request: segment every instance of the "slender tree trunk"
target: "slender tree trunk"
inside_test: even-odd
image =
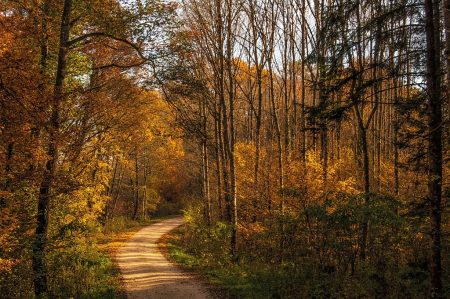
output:
[[[231,0],[227,0],[227,5],[228,11],[226,17],[228,25],[227,30],[226,55],[227,55],[227,69],[225,68],[224,45],[223,39],[224,35],[222,12],[222,5],[221,0],[215,0],[217,18],[216,22],[217,32],[218,57],[219,63],[217,74],[219,83],[218,89],[221,114],[221,131],[219,135],[221,140],[222,160],[222,168],[225,194],[224,198],[226,207],[225,211],[226,221],[231,225],[231,244],[230,244],[232,256],[236,258],[237,251],[236,248],[237,242],[236,233],[237,226],[234,225],[238,217],[235,217],[236,209],[234,208],[236,203],[235,190],[234,155],[234,142],[233,107],[234,95],[233,97],[232,74],[231,66],[232,64],[231,57],[232,53],[231,44],[231,5]],[[228,70],[228,77],[229,87],[228,94],[229,115],[227,111],[227,105],[225,95],[225,75]]]
[[[202,107],[201,108],[201,113],[203,125],[203,132],[202,145],[201,143],[202,149],[202,153],[203,175],[203,195],[205,202],[205,214],[207,225],[210,226],[211,224],[211,205],[209,179],[209,160],[208,156],[207,137],[207,130],[206,107],[206,103],[201,103]]]
[[[115,195],[113,195],[112,204],[112,206],[109,214],[109,218],[111,218],[114,216],[116,209],[118,200],[121,194],[122,188],[122,184],[125,172],[125,168],[124,167],[120,167],[122,168],[120,173],[117,185],[117,190]]]
[[[362,158],[363,181],[364,199],[364,206],[368,204],[370,192],[370,179],[369,156],[369,151],[367,139],[367,128],[365,127],[363,119],[358,107],[355,107],[354,109],[357,121],[358,133],[358,137],[359,147],[361,152]],[[364,218],[361,229],[362,230],[360,244],[360,259],[364,261],[366,258],[367,241],[368,229],[368,220]]]
[[[119,158],[114,156],[113,159],[113,175],[111,179],[111,181],[107,188],[106,193],[106,194],[109,198],[105,206],[105,208],[104,219],[108,219],[110,215],[110,212],[113,198],[112,195],[115,187],[118,167],[119,162]]]
[[[225,97],[225,65],[223,49],[224,49],[223,33],[222,0],[216,0],[215,4],[216,6],[216,12],[217,18],[216,22],[217,34],[216,36],[218,48],[218,69],[217,73],[218,85],[219,109],[220,113],[219,114],[219,140],[221,155],[222,171],[224,187],[225,211],[225,217],[228,223],[232,223],[232,217],[230,193],[229,163],[228,146],[229,146],[228,125],[228,116]]]
[[[296,8],[291,7],[291,13],[289,17],[291,18],[289,36],[290,40],[290,52],[291,58],[290,73],[292,88],[293,110],[293,119],[292,123],[291,130],[292,149],[293,157],[297,157],[299,143],[298,142],[298,109],[297,80],[297,73],[296,50],[296,45],[297,47],[294,21],[294,14],[295,16],[294,9]]]
[[[319,101],[319,107],[326,107],[329,95],[326,88],[323,76],[326,75],[324,70],[326,66],[325,63],[325,52],[326,42],[321,36],[322,17],[321,16],[323,8],[323,1],[315,0],[315,16],[317,24],[316,27],[316,35],[317,69],[315,85],[316,89],[315,93]],[[320,142],[320,157],[322,164],[322,170],[323,188],[326,190],[328,173],[328,136],[327,119],[322,119],[314,123],[318,125]]]
[[[306,7],[305,0],[302,0],[302,6],[301,10],[302,18],[302,30],[301,53],[301,102],[301,133],[302,137],[301,146],[301,159],[305,167],[306,165],[306,128],[305,105],[305,100],[306,94],[305,82],[306,78],[305,74],[306,54],[307,39],[306,18]]]
[[[147,218],[147,195],[148,175],[148,163],[147,148],[144,149],[143,162],[143,169],[144,183],[143,181],[144,186],[142,200],[142,216],[143,220],[146,220]]]
[[[447,105],[447,123],[450,123],[450,0],[444,0],[444,10],[445,44],[445,57],[447,65],[446,73],[447,75],[446,91]],[[445,144],[450,145],[450,126],[447,126],[447,140]]]
[[[109,197],[112,193],[115,186],[116,179],[118,166],[119,160],[119,158],[115,156],[113,158],[113,175],[111,179],[111,181],[107,188],[107,190],[106,192]]]
[[[215,142],[215,159],[216,169],[217,191],[217,201],[219,212],[219,219],[223,219],[223,210],[222,195],[221,162],[221,149],[219,131],[220,123],[220,119],[221,117],[216,104],[215,107],[216,111],[215,116],[214,126]]]
[[[235,97],[234,90],[235,86],[233,75],[233,49],[232,38],[233,34],[232,27],[233,0],[227,0],[227,5],[228,9],[227,14],[226,54],[228,81],[228,92],[229,114],[229,134],[224,134],[230,138],[227,143],[227,147],[229,159],[230,173],[230,189],[231,219],[231,252],[234,259],[237,260],[238,256],[237,247],[237,196],[236,185],[235,162],[235,138],[234,115],[234,105]]]
[[[278,165],[279,173],[278,177],[279,181],[279,190],[281,194],[280,210],[283,215],[284,213],[284,175],[283,160],[284,158],[282,146],[282,134],[280,126],[280,123],[277,112],[277,108],[275,104],[275,92],[273,68],[273,58],[275,37],[276,23],[276,17],[273,6],[272,8],[271,23],[269,43],[267,54],[268,69],[269,77],[269,94],[272,112],[272,117],[274,124],[276,135],[277,146],[278,154]]]
[[[283,134],[284,144],[284,155],[286,160],[290,159],[289,158],[289,149],[291,141],[290,138],[290,132],[289,127],[290,129],[289,110],[289,98],[288,75],[288,37],[287,26],[288,22],[287,18],[286,13],[288,13],[286,6],[283,5],[281,8],[282,10],[284,44],[283,47],[283,56],[282,60],[283,68],[282,76],[283,88],[283,100],[284,111],[283,116],[284,130]]]
[[[136,147],[135,152],[135,171],[134,190],[134,202],[133,219],[138,219],[139,203],[139,177],[138,158],[138,151]]]
[[[394,108],[393,115],[393,133],[394,167],[394,192],[395,196],[399,197],[399,156],[398,133],[400,125],[399,122],[399,118],[398,113]],[[398,91],[399,93],[398,87],[398,83],[397,78],[393,78],[394,98],[394,103],[397,104],[398,102]]]
[[[263,101],[262,84],[262,56],[261,58],[261,62],[258,54],[257,39],[259,30],[258,32],[255,16],[255,5],[254,1],[250,1],[250,20],[252,28],[253,50],[253,54],[254,58],[255,66],[257,89],[257,109],[256,113],[255,136],[255,158],[254,173],[255,195],[254,203],[253,204],[255,212],[253,219],[254,223],[257,219],[257,213],[258,203],[260,199],[259,192],[259,173],[260,159],[261,137],[261,128],[262,106]]]

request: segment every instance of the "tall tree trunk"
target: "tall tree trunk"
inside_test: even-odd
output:
[[[57,165],[58,159],[60,120],[60,115],[61,103],[63,99],[63,86],[66,73],[66,58],[68,50],[68,46],[70,27],[72,4],[72,0],[65,0],[62,13],[57,70],[55,80],[53,97],[51,107],[51,114],[49,132],[49,140],[47,153],[48,157],[39,190],[35,236],[33,247],[32,261],[34,278],[34,288],[36,297],[39,298],[45,297],[48,290],[47,279],[47,274],[44,263],[44,255],[47,241],[46,236],[48,228],[48,218],[50,197]]]
[[[306,94],[305,82],[306,78],[305,74],[306,54],[307,38],[306,8],[305,0],[302,0],[302,9],[301,7],[302,21],[301,56],[302,61],[301,62],[301,121],[301,133],[302,137],[301,146],[301,159],[305,167],[306,165],[306,132],[305,101]]]
[[[226,18],[228,23],[227,30],[226,54],[227,56],[227,69],[225,68],[224,45],[224,33],[222,13],[222,4],[221,0],[216,0],[215,4],[217,17],[216,24],[217,32],[216,36],[218,49],[218,56],[219,64],[217,73],[218,79],[218,92],[220,108],[221,124],[220,140],[222,155],[222,169],[225,194],[224,198],[226,207],[225,212],[226,221],[230,224],[232,237],[230,246],[233,257],[236,257],[237,252],[236,249],[236,227],[234,223],[236,219],[235,214],[236,210],[234,207],[236,202],[235,191],[234,156],[234,138],[233,119],[232,114],[234,97],[233,99],[232,72],[231,67],[232,63],[231,58],[232,53],[231,46],[231,16],[231,11],[227,13]],[[229,86],[228,94],[228,103],[230,112],[230,116],[227,111],[227,106],[225,94],[225,75],[228,70],[228,77]],[[231,5],[231,0],[227,0],[227,9],[231,10]]]
[[[109,198],[106,203],[105,207],[104,216],[104,220],[108,219],[110,214],[111,206],[113,198],[112,196],[114,189],[116,181],[118,167],[119,161],[119,157],[114,156],[112,164],[113,164],[113,175],[110,183],[107,187],[106,194]]]
[[[208,227],[211,225],[211,205],[209,179],[209,160],[208,156],[207,137],[207,129],[206,108],[206,104],[204,101],[201,105],[201,113],[203,129],[203,135],[201,147],[202,147],[202,151],[203,181],[203,195],[205,202],[205,216]]]
[[[289,97],[288,74],[288,29],[286,28],[288,25],[288,16],[285,15],[289,12],[286,7],[287,6],[282,5],[281,10],[282,10],[283,34],[284,39],[283,43],[283,50],[282,65],[283,69],[282,73],[283,91],[283,100],[284,111],[283,116],[284,130],[283,134],[284,144],[284,155],[287,162],[289,158],[289,149],[291,141],[290,138],[290,131],[289,108]]]
[[[328,92],[326,88],[323,76],[326,76],[325,71],[326,64],[325,57],[325,47],[330,45],[326,44],[325,35],[321,33],[322,19],[322,15],[324,8],[323,1],[315,0],[315,16],[317,24],[316,27],[316,42],[317,62],[316,81],[315,83],[316,89],[315,93],[319,101],[319,107],[325,108],[328,100]],[[319,134],[320,144],[320,158],[322,165],[322,170],[323,188],[326,189],[328,173],[328,137],[327,120],[324,118],[314,122],[318,127],[320,135]]]
[[[135,171],[134,190],[134,202],[133,219],[138,219],[139,203],[139,177],[138,158],[138,151],[136,147],[135,152]]]
[[[426,74],[427,98],[426,102],[427,106],[428,152],[428,198],[430,203],[431,255],[430,265],[431,283],[431,298],[442,298],[442,277],[441,254],[441,218],[442,206],[441,207],[442,178],[442,102],[440,62],[440,14],[439,1],[435,0],[425,0],[425,20],[426,42]]]
[[[447,78],[446,87],[446,96],[447,104],[450,100],[450,0],[444,0],[444,7],[443,11],[444,15],[445,39],[445,45],[446,69],[446,80]]]
[[[112,202],[112,206],[109,214],[109,218],[111,218],[113,217],[117,206],[118,200],[121,194],[122,188],[122,184],[124,177],[125,171],[125,167],[121,167],[121,170],[118,181],[115,195],[113,195]]]
[[[261,129],[262,107],[263,98],[262,87],[262,73],[263,63],[262,61],[263,57],[259,58],[257,45],[258,43],[258,34],[259,30],[256,23],[255,16],[256,15],[255,8],[256,4],[254,1],[250,1],[250,21],[252,29],[253,51],[254,60],[255,66],[257,89],[257,109],[256,113],[255,136],[255,153],[254,176],[255,194],[255,198],[253,204],[254,208],[254,212],[253,221],[255,222],[257,219],[257,212],[258,204],[260,199],[259,188],[259,172],[260,160],[261,138]]]
[[[226,56],[228,80],[228,93],[229,115],[229,133],[224,135],[229,136],[228,144],[226,144],[229,158],[230,182],[230,189],[231,219],[231,252],[234,259],[237,260],[237,202],[236,185],[235,162],[235,138],[234,115],[234,106],[235,96],[234,91],[235,87],[233,69],[233,47],[232,40],[233,34],[232,27],[233,17],[232,19],[233,9],[233,0],[227,0],[227,5],[228,11],[227,11]]]
[[[215,145],[215,159],[216,169],[217,191],[217,201],[219,212],[219,219],[223,220],[223,214],[222,193],[222,182],[221,175],[222,177],[221,166],[221,153],[220,130],[219,131],[220,123],[220,111],[215,103],[215,118],[214,123]]]
[[[291,57],[290,74],[290,78],[292,86],[293,111],[293,117],[292,119],[291,134],[293,158],[297,156],[298,148],[298,114],[298,110],[297,87],[297,73],[296,50],[297,45],[296,41],[295,26],[294,22],[295,12],[295,8],[291,6],[291,13],[289,17],[291,18],[290,27],[289,37],[290,41],[290,53]]]
[[[270,27],[271,26],[269,34],[269,43],[266,55],[267,55],[268,68],[269,78],[269,94],[272,112],[272,118],[274,125],[275,129],[277,146],[278,154],[278,165],[279,173],[278,177],[279,183],[279,190],[281,194],[280,210],[283,215],[284,211],[284,175],[283,160],[284,158],[282,146],[282,135],[279,118],[277,112],[277,108],[275,102],[275,88],[274,83],[275,81],[273,69],[273,59],[275,43],[276,25],[276,20],[277,16],[273,6],[271,9],[270,23],[271,21]]]
[[[144,148],[143,161],[143,174],[144,180],[143,184],[144,184],[142,199],[142,219],[145,220],[146,220],[147,216],[147,195],[148,175],[148,163],[147,148]]]
[[[357,121],[358,133],[359,150],[361,151],[362,159],[363,185],[364,206],[368,204],[370,192],[370,181],[369,158],[369,151],[367,137],[367,128],[364,123],[361,113],[356,105],[354,109]],[[366,258],[367,241],[368,229],[368,219],[363,219],[361,230],[360,251],[360,259],[364,261]]]

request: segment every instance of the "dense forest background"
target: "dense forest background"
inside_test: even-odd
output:
[[[104,287],[107,258],[97,251],[95,234],[128,219],[145,220],[154,216],[185,212],[186,224],[182,236],[186,251],[202,260],[204,268],[224,268],[250,283],[257,281],[265,288],[254,290],[255,298],[442,298],[450,296],[450,225],[448,199],[450,195],[450,106],[450,1],[424,0],[288,0],[128,1],[106,0],[3,0],[0,4],[0,298],[100,298],[111,295]]]

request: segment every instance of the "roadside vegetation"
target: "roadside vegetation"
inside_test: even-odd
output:
[[[126,297],[119,270],[114,260],[115,255],[118,249],[141,228],[168,218],[167,217],[157,217],[145,220],[134,220],[119,216],[102,227],[91,227],[89,231],[66,230],[64,238],[55,243],[54,254],[49,254],[47,258],[48,270],[50,274],[49,279],[49,293],[48,298],[66,298],[125,299]],[[10,299],[11,295],[20,298],[32,298],[32,289],[17,288],[17,284],[29,283],[28,269],[15,268],[11,275],[5,275],[0,278],[1,291],[0,298]]]
[[[283,261],[280,257],[279,239],[281,234],[280,228],[273,223],[267,229],[255,231],[252,237],[242,236],[238,246],[241,251],[238,262],[234,259],[226,245],[230,241],[231,233],[230,227],[222,222],[216,222],[213,226],[208,226],[199,207],[187,210],[185,215],[186,223],[165,236],[164,241],[170,259],[185,269],[198,273],[205,278],[223,298],[376,298],[425,298],[428,279],[426,265],[420,262],[420,257],[404,266],[400,266],[395,259],[395,252],[383,251],[381,247],[378,260],[363,264],[359,270],[351,275],[345,274],[352,269],[337,268],[330,264],[325,264],[320,261],[320,253],[326,248],[306,249],[285,247]],[[334,232],[324,229],[316,232],[319,238],[333,233],[337,235],[344,233],[345,226],[356,219],[351,218],[359,215],[344,215],[343,206],[339,212],[327,212],[324,207],[315,206],[316,212],[310,216],[313,222],[323,225],[332,220],[338,225],[333,227]],[[405,243],[409,243],[412,249],[416,247],[411,238],[414,234],[395,216],[386,214],[380,208],[380,214],[372,214],[373,218],[378,217],[379,221],[375,225],[386,232],[379,236],[380,246],[388,245],[386,237],[395,226]],[[322,239],[322,246],[327,247],[326,251],[345,252],[347,241],[329,242]],[[301,224],[302,215],[295,217],[285,218],[285,230],[293,230]],[[290,239],[285,242],[300,244],[308,236],[292,232]],[[343,263],[352,256],[341,255],[338,259]],[[353,206],[346,209],[356,211],[359,207]],[[445,293],[449,290],[446,276]],[[371,263],[376,263],[374,267]]]

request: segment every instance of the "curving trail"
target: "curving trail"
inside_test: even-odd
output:
[[[204,299],[213,298],[204,287],[191,276],[175,266],[163,256],[158,247],[158,241],[162,236],[183,223],[183,217],[178,217],[170,219],[145,227],[138,232],[118,250],[116,258],[123,277],[128,299],[142,299],[146,298],[155,299]]]

